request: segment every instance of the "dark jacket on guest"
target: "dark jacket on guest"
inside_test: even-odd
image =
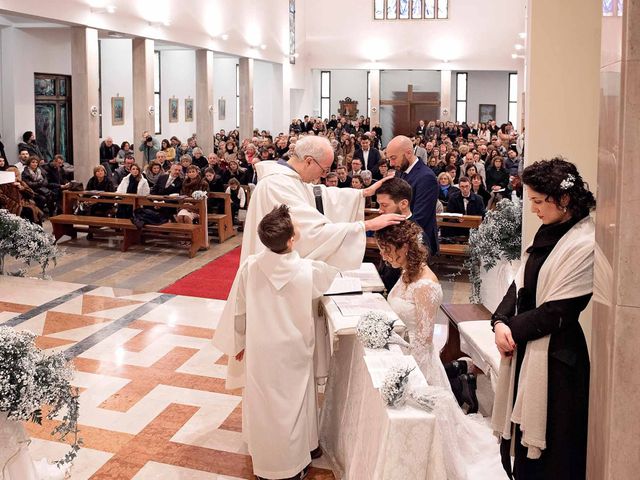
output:
[[[491,190],[494,185],[498,185],[503,188],[507,188],[509,181],[509,173],[505,168],[497,169],[494,167],[488,167],[486,170],[486,182],[487,190],[491,191]]]
[[[338,181],[338,187],[341,188],[350,188],[352,185],[352,177],[348,175],[346,178],[346,179],[343,183],[339,178]]]
[[[466,215],[473,215],[484,216],[485,210],[484,202],[480,196],[472,192],[468,198],[467,208],[465,210],[464,199],[461,192],[459,191],[454,194],[449,196],[449,200],[447,206],[447,213],[458,213]]]
[[[372,172],[377,171],[379,162],[381,161],[381,156],[379,150],[370,147],[367,163],[365,166],[364,158],[364,154],[362,149],[356,150],[354,154],[353,158],[362,160],[363,170],[368,170]]]
[[[121,148],[113,143],[110,147],[106,146],[105,142],[102,142],[99,148],[100,162],[101,163],[109,162],[111,160],[116,159]]]
[[[438,198],[446,207],[451,196],[460,191],[456,186],[450,185],[449,187],[445,189],[444,190],[442,186],[439,186],[439,189]]]
[[[171,184],[167,188],[167,183],[169,180],[169,173],[160,176],[151,190],[151,195],[164,195],[179,194],[182,188],[183,180],[181,177],[176,177]]]
[[[53,167],[52,164],[47,164],[41,167],[46,176],[49,187],[53,189],[59,189],[60,187],[68,182],[65,172],[63,168],[64,167],[58,168]]]
[[[110,192],[114,192],[115,190],[113,183],[106,176],[102,181],[98,181],[97,177],[94,176],[89,179],[86,188],[87,191],[97,191]]]
[[[35,156],[41,159],[44,159],[43,155],[40,148],[36,142],[20,142],[18,145],[18,153],[23,150],[27,150],[29,152],[29,156]]]
[[[412,197],[410,208],[412,215],[412,220],[422,227],[424,233],[423,238],[425,245],[428,246],[431,255],[435,255],[438,251],[438,230],[436,220],[436,206],[438,198],[439,188],[436,177],[432,170],[422,162],[419,158],[415,157],[416,161],[409,173],[402,173],[400,177],[407,181],[412,186]]]

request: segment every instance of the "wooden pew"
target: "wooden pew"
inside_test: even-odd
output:
[[[137,196],[137,208],[152,208],[175,209],[176,213],[187,205],[195,207],[195,211],[199,216],[199,224],[187,224],[170,222],[158,225],[146,225],[142,228],[140,241],[142,241],[146,238],[175,239],[190,242],[189,257],[193,258],[200,249],[209,249],[208,235],[207,204],[206,198],[196,200],[190,197],[174,196]]]
[[[463,356],[467,354],[461,351],[460,344],[460,337],[458,325],[463,322],[483,320],[491,320],[491,312],[481,304],[442,304],[440,308],[449,320],[447,341],[440,352],[440,357],[443,363],[451,362]]]
[[[467,215],[457,216],[452,216],[445,214],[437,214],[437,224],[439,228],[445,227],[456,228],[478,228],[482,222],[482,216],[476,216]],[[469,249],[467,241],[463,243],[440,243],[439,250],[439,255],[462,256],[469,256]]]
[[[135,209],[137,195],[84,191],[86,192],[63,191],[63,214],[49,218],[52,225],[54,236],[57,242],[62,236],[66,235],[72,238],[77,238],[77,231],[83,231],[90,232],[95,229],[99,231],[103,230],[123,236],[123,240],[121,244],[121,250],[126,251],[132,244],[137,243],[137,229],[130,219],[125,219],[101,216],[75,215],[74,210],[80,202],[90,206],[98,204],[127,205]],[[78,226],[89,227],[86,229],[79,229]]]
[[[207,213],[207,219],[208,225],[216,225],[217,231],[220,244],[224,242],[236,234],[233,227],[233,221],[230,194],[219,192],[209,192],[209,198],[211,198],[223,200],[224,204],[224,214],[214,213]]]

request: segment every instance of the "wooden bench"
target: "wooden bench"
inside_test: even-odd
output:
[[[448,319],[448,334],[446,343],[440,352],[440,357],[443,363],[448,363],[468,354],[461,351],[460,342],[460,335],[458,325],[464,322],[475,321],[486,321],[491,319],[491,313],[481,304],[442,304],[440,308]]]
[[[467,229],[472,228],[478,228],[482,222],[482,216],[476,216],[467,215],[457,216],[452,216],[445,214],[437,214],[437,222],[438,228],[446,227],[453,228],[463,228]],[[439,250],[439,255],[462,256],[469,256],[469,248],[466,238],[463,243],[440,243]]]
[[[224,202],[224,214],[216,213],[207,213],[207,221],[208,225],[216,225],[219,243],[223,243],[229,238],[235,235],[235,232],[233,226],[233,219],[230,194],[218,192],[209,192],[209,198],[218,199]]]
[[[121,251],[126,251],[132,244],[137,243],[137,229],[130,219],[124,219],[100,216],[82,215],[77,215],[73,213],[80,202],[90,207],[97,204],[121,205],[127,205],[134,209],[136,205],[136,195],[85,191],[85,192],[63,191],[63,214],[49,218],[52,225],[54,238],[58,241],[62,237],[66,235],[72,238],[77,238],[78,231],[85,231],[92,234],[94,230],[101,231],[105,230],[124,236],[121,245]],[[89,227],[83,230],[76,227],[77,226]]]
[[[137,208],[171,209],[175,209],[176,213],[182,209],[188,207],[199,215],[199,223],[187,224],[170,222],[158,225],[147,224],[142,228],[140,240],[143,241],[147,238],[174,239],[190,242],[189,257],[193,258],[200,249],[209,249],[208,230],[207,203],[206,198],[196,200],[190,197],[176,196],[151,196],[137,196]]]

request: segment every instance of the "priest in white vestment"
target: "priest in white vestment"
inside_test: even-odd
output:
[[[364,209],[365,197],[373,195],[385,179],[379,181],[363,190],[312,185],[313,181],[325,176],[330,170],[333,160],[333,150],[329,141],[325,137],[307,136],[297,141],[295,151],[288,161],[263,161],[255,165],[259,181],[251,197],[245,223],[241,257],[241,264],[250,256],[266,249],[257,236],[257,226],[261,219],[276,206],[287,205],[294,222],[300,230],[300,240],[296,242],[295,249],[302,258],[323,261],[341,270],[352,270],[360,267],[366,246],[366,231],[376,231],[389,225],[399,223],[405,217],[394,214],[385,214],[364,222]],[[231,389],[244,387],[244,363],[235,361],[234,316],[238,277],[237,275],[213,338],[214,345],[229,356],[226,388]],[[326,348],[317,353],[316,376],[325,376],[328,368]],[[323,214],[318,210],[314,189],[322,198]],[[324,337],[317,342],[318,349],[326,347]],[[317,322],[319,330],[324,324]]]
[[[239,270],[234,315],[235,319],[236,347],[246,362],[246,384],[243,397],[243,433],[252,457],[254,473],[260,478],[273,479],[297,478],[311,462],[311,453],[318,445],[316,398],[313,365],[315,334],[312,300],[321,296],[330,285],[338,270],[322,262],[303,259],[291,248],[298,236],[286,206],[280,206],[265,216],[258,229],[260,237],[269,248],[248,257]]]

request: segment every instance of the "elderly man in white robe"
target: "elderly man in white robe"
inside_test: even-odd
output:
[[[295,246],[295,251],[303,258],[323,261],[341,270],[357,269],[361,264],[366,246],[366,231],[375,231],[404,220],[404,216],[395,214],[384,214],[370,220],[364,220],[364,208],[365,198],[374,194],[386,178],[362,190],[331,188],[310,184],[329,173],[333,159],[333,152],[330,142],[324,137],[307,136],[297,142],[295,151],[287,161],[263,161],[256,165],[259,181],[251,197],[246,219],[241,258],[241,266],[250,255],[259,253],[265,249],[256,234],[259,221],[276,206],[288,205],[291,215],[300,232],[300,239]],[[242,388],[245,383],[245,363],[234,359],[238,351],[235,339],[235,320],[239,278],[237,274],[214,336],[213,342],[216,347],[229,356],[226,385],[228,389]],[[328,366],[328,355],[326,327],[323,319],[316,318],[315,367],[316,377],[327,376]],[[322,200],[323,213],[319,212],[317,198]],[[317,302],[313,310],[317,313]]]

